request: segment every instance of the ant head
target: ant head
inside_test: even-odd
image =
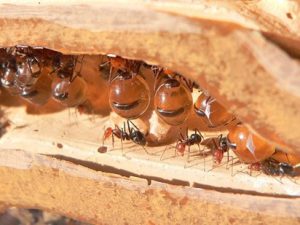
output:
[[[219,142],[220,147],[223,151],[227,151],[229,146],[228,145],[228,141],[226,137],[222,137]]]

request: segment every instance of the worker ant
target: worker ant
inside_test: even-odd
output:
[[[188,129],[186,132],[186,137],[183,136],[181,132],[180,133],[180,137],[177,142],[175,146],[175,155],[176,157],[178,152],[180,156],[184,156],[184,154],[186,151],[186,146],[188,149],[187,162],[189,162],[190,154],[190,147],[193,145],[197,145],[199,149],[199,152],[201,152],[200,147],[201,142],[205,139],[204,138],[200,131],[196,129],[195,128],[194,133],[192,133],[189,137],[188,133]],[[166,147],[162,153],[160,157],[160,160],[162,160],[164,154],[165,154],[167,147]]]
[[[214,163],[218,165],[221,164],[222,161],[224,156],[224,153],[227,153],[227,163],[229,160],[229,149],[234,147],[235,146],[231,144],[227,141],[229,140],[221,134],[217,137],[218,141],[218,143],[216,143],[216,141],[213,137],[212,139],[213,145],[214,143],[213,155]]]
[[[123,154],[124,156],[123,147],[123,141],[126,140],[130,140],[139,145],[142,146],[146,153],[148,153],[148,152],[144,147],[146,144],[146,140],[145,136],[133,122],[129,120],[127,120],[127,128],[125,122],[123,124],[123,128],[118,127],[120,126],[115,125],[115,128],[110,127],[106,128],[106,129],[103,135],[103,147],[104,145],[104,140],[111,136],[112,138],[112,143],[114,149],[114,137],[116,137],[121,140],[122,155]]]
[[[277,160],[270,158],[261,162],[261,168],[262,172],[268,175],[277,176],[281,176],[287,175],[292,177],[296,175],[296,174],[295,170],[293,166],[287,163],[278,162]]]

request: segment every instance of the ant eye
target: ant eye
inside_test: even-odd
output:
[[[129,119],[133,119],[138,117],[142,115],[147,109],[149,105],[150,101],[150,93],[148,85],[142,77],[138,75],[132,75],[131,73],[123,72],[119,71],[116,76],[113,80],[110,85],[109,94],[109,102],[112,110],[122,117]]]
[[[226,125],[227,124],[234,119],[234,116],[228,112],[225,108],[214,99],[213,98],[202,93],[198,98],[194,105],[194,110],[197,115],[201,117],[199,118],[204,121],[207,125],[209,127],[213,128]]]
[[[155,110],[159,117],[165,122],[170,125],[179,125],[183,123],[187,118],[190,112],[192,104],[192,97],[190,91],[176,79],[169,79],[161,84],[158,88],[155,94],[154,101]]]

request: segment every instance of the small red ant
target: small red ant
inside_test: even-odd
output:
[[[186,133],[186,137],[183,136],[181,132],[180,135],[181,136],[177,142],[175,148],[175,154],[176,156],[178,152],[183,157],[186,150],[186,147],[188,147],[188,157],[187,161],[189,162],[190,152],[190,146],[194,145],[198,145],[199,150],[200,152],[200,145],[204,138],[200,131],[196,129],[195,129],[194,133],[189,136],[188,134],[188,130]],[[165,148],[160,158],[162,160],[164,154],[167,148]]]
[[[132,121],[128,120],[127,121],[127,126],[128,132],[127,132],[125,123],[124,121],[123,128],[119,128],[116,124],[115,127],[116,128],[107,127],[103,135],[103,143],[108,137],[112,136],[112,142],[114,148],[114,138],[115,136],[121,140],[122,150],[122,154],[123,152],[123,140],[131,140],[135,143],[143,147],[145,151],[147,153],[148,153],[146,149],[144,147],[146,145],[146,141],[145,136]],[[130,125],[130,124],[133,126],[132,128]]]
[[[218,145],[213,137],[213,139],[212,139],[215,149],[213,151],[213,155],[214,163],[218,164],[217,165],[221,164],[222,160],[224,156],[224,153],[227,152],[227,161],[229,161],[229,148],[230,142],[229,144],[227,138],[222,136],[222,134],[217,138],[218,140]]]

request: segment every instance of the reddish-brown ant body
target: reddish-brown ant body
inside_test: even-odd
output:
[[[239,160],[245,163],[249,163],[249,164],[258,162],[266,159],[273,155],[275,151],[275,147],[271,144],[254,134],[244,125],[238,124],[230,129],[227,138],[227,142],[229,143],[232,148],[234,153],[238,156]]]
[[[212,97],[203,93],[201,94],[200,94],[197,100],[194,105],[194,111],[207,126],[209,128],[214,128],[218,127],[225,126],[234,120],[235,120],[235,117],[230,113],[219,103]]]
[[[144,78],[139,74],[139,70],[142,63],[139,61],[129,60],[122,58],[118,56],[108,56],[108,60],[105,64],[110,64],[109,85],[109,101],[111,109],[120,116],[127,119],[133,119],[137,118],[143,114],[147,109],[150,103],[150,93],[148,85]],[[112,79],[112,77],[115,73],[115,75]]]
[[[86,83],[82,77],[80,73],[82,68],[83,60],[83,56],[79,63],[78,57],[66,55],[57,54],[54,58],[52,67],[53,69],[52,73],[54,73],[58,76],[52,81],[52,95],[55,100],[69,107],[77,106],[84,103],[86,100]],[[77,64],[81,63],[80,65],[79,71],[76,71]]]
[[[192,97],[190,88],[187,83],[187,81],[185,86],[181,81],[182,76],[176,73],[164,68],[154,67],[155,82],[154,87],[155,91],[154,102],[155,110],[158,116],[167,124],[174,126],[180,125],[186,121],[191,110],[192,104]]]

